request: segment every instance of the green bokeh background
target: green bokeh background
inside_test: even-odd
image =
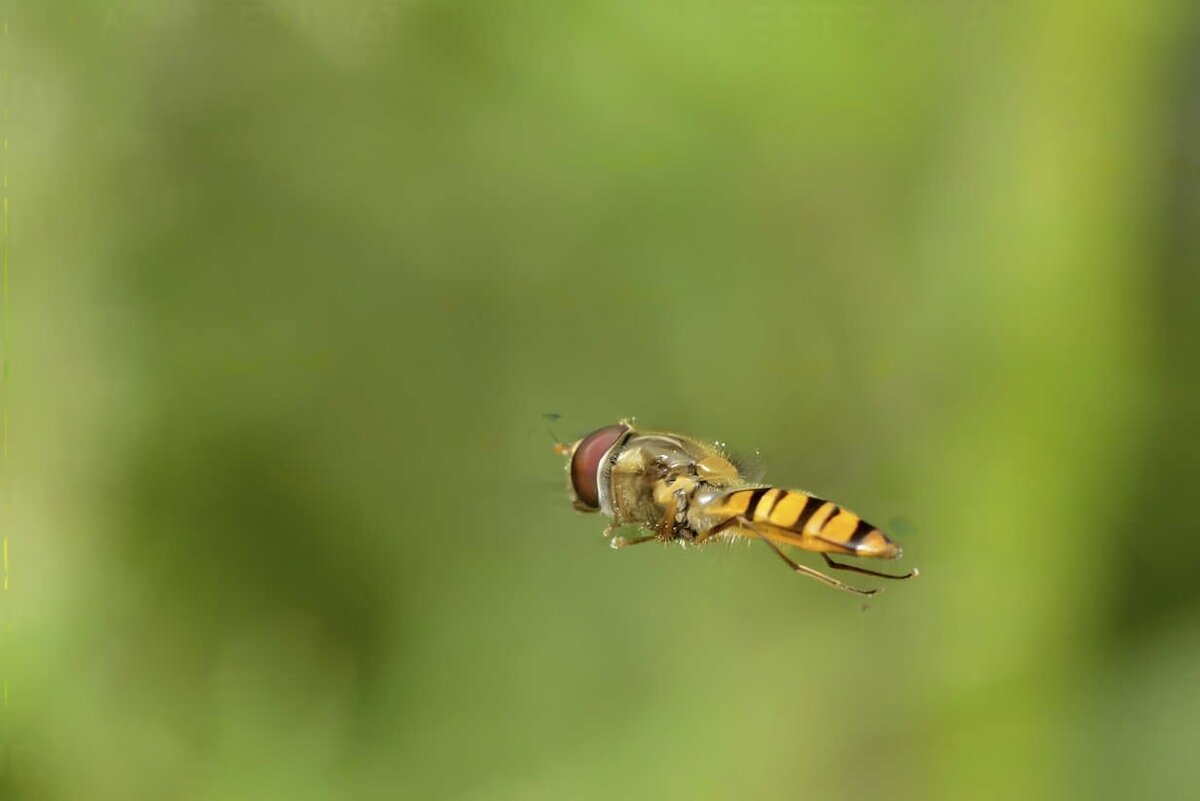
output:
[[[1200,16],[1190,3],[598,2],[465,2],[293,0],[3,2],[10,271],[8,530],[11,557],[0,648],[6,680],[4,799],[830,799],[1195,798],[1200,790],[1200,541],[1194,497],[1200,470]],[[562,414],[552,433],[568,439],[623,416],[760,451],[769,480],[831,496],[896,532],[922,577],[863,603],[787,572],[763,547],[607,549],[598,520],[570,509],[544,413]]]

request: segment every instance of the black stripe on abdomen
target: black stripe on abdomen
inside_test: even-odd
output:
[[[846,542],[847,545],[856,549],[859,544],[874,528],[871,524],[860,518],[854,531]]]
[[[807,496],[807,500],[805,505],[792,527],[794,531],[802,532],[811,516],[827,502],[825,500],[812,496]]]
[[[756,518],[757,506],[762,497],[770,490],[770,487],[762,487],[752,490],[746,509],[745,516],[748,520],[753,520]]]

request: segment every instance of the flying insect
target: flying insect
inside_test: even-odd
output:
[[[556,443],[556,451],[567,458],[567,468],[572,504],[581,512],[600,513],[612,519],[604,532],[615,549],[653,541],[698,545],[717,539],[753,538],[761,540],[793,570],[835,588],[868,596],[879,590],[857,588],[793,560],[782,550],[785,545],[820,554],[830,568],[899,581],[919,575],[916,569],[898,576],[832,560],[830,554],[894,560],[902,555],[902,548],[883,532],[844,507],[802,491],[757,484],[744,479],[737,465],[716,446],[670,432],[639,431],[629,419],[593,431],[573,444]],[[637,526],[648,533],[629,539],[615,534],[618,527]]]

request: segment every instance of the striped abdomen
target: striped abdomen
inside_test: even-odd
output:
[[[863,557],[895,558],[901,555],[901,548],[882,532],[853,513],[831,502],[800,492],[768,487],[732,491],[714,501],[706,511],[732,521],[740,519],[751,521],[759,532],[774,539],[811,551],[850,554]],[[725,531],[738,533],[731,524]]]

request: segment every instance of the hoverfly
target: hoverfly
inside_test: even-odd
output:
[[[784,544],[821,554],[829,568],[896,580],[917,576],[916,568],[903,575],[887,574],[832,560],[830,553],[892,560],[901,556],[901,547],[878,529],[846,509],[805,492],[755,484],[742,479],[737,466],[715,447],[675,433],[638,431],[631,420],[626,420],[595,430],[573,444],[556,443],[555,450],[568,458],[567,469],[573,506],[581,512],[601,512],[613,520],[603,533],[611,537],[619,526],[635,525],[650,533],[631,539],[615,535],[610,543],[615,549],[651,541],[699,544],[717,538],[760,538],[794,571],[839,589],[871,596],[878,591],[860,589],[792,560],[781,548]]]

